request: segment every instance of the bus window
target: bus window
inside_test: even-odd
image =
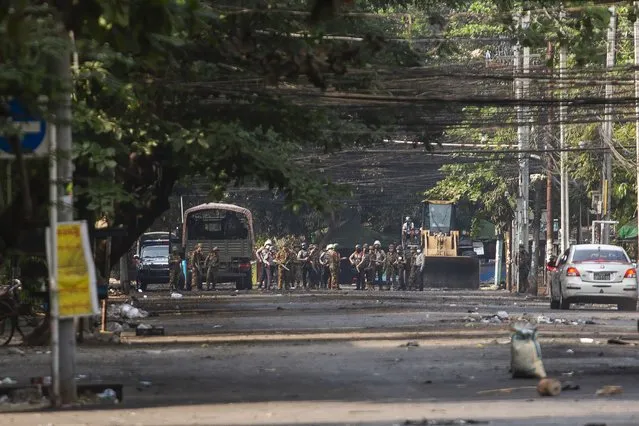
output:
[[[244,239],[248,238],[249,231],[247,218],[234,212],[230,211],[223,212],[217,211],[203,211],[190,214],[187,218],[187,238],[190,240],[213,240],[236,239]]]

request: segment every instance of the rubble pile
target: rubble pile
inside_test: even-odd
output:
[[[585,325],[594,325],[598,323],[590,319],[586,320],[582,319],[571,320],[563,318],[553,318],[541,315],[536,317],[525,313],[517,317],[511,316],[505,311],[499,311],[494,314],[484,315],[474,311],[464,318],[464,322],[469,323],[494,324],[508,324],[516,322],[525,322],[533,324],[545,324],[568,325],[576,326]]]

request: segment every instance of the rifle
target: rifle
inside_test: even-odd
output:
[[[276,260],[272,261],[279,266],[280,266],[287,271],[290,271],[290,269],[284,264]]]

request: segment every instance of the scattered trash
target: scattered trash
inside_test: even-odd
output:
[[[137,308],[128,303],[124,303],[120,305],[109,305],[107,313],[110,318],[122,318],[131,319],[144,318],[150,315],[148,312],[142,309]]]
[[[12,385],[17,384],[17,381],[9,377],[5,377],[1,382],[0,380],[0,384],[7,385]]]
[[[547,317],[543,316],[538,316],[537,319],[537,324],[552,324],[553,322],[553,320]]]
[[[539,381],[537,387],[537,391],[540,396],[557,396],[561,393],[562,389],[561,382],[555,379],[551,378],[544,378]]]
[[[139,384],[140,387],[145,388],[149,388],[152,384],[152,382],[150,381],[140,381]]]
[[[592,338],[580,338],[580,342],[585,344],[589,344],[594,343],[594,339]]]
[[[220,324],[216,324],[211,328],[220,328],[223,326]]]
[[[97,397],[104,400],[108,400],[113,401],[117,403],[117,395],[115,390],[108,388],[103,391],[103,392],[96,394]]]
[[[420,346],[418,342],[414,341],[410,341],[400,345],[399,347],[418,347]]]
[[[139,324],[136,329],[136,336],[159,336],[164,335],[164,326],[155,326],[147,324]]]
[[[608,344],[625,345],[632,345],[632,346],[636,345],[636,343],[621,339],[622,338],[612,338],[607,341]]]
[[[14,347],[10,347],[8,351],[9,353],[14,354],[20,355],[24,356],[25,354],[26,353],[22,350],[18,348]]]
[[[574,376],[575,372],[574,371],[570,371],[568,372],[562,373],[562,376],[570,377]]]
[[[569,354],[573,354],[575,353],[574,350],[570,349],[566,350],[566,353]]]
[[[139,289],[138,287],[137,292],[142,293],[143,293],[143,291],[140,287]]]
[[[505,311],[500,311],[495,315],[501,320],[505,320],[509,319],[509,314]]]
[[[123,325],[117,322],[110,322],[108,326],[108,331],[115,333],[121,333],[123,330]]]
[[[609,386],[604,386],[598,390],[597,389],[596,395],[599,396],[608,396],[622,394],[623,392],[623,387],[621,386],[617,386],[607,385]]]
[[[574,383],[569,381],[564,383],[561,388],[562,391],[575,391],[580,389],[580,385]]]
[[[537,332],[536,327],[530,324],[517,323],[513,326],[511,338],[511,373],[514,378],[528,378],[532,377],[541,378],[546,378],[546,372],[543,365],[540,346],[537,340]]]
[[[181,293],[173,292],[172,292],[170,297],[173,299],[178,299],[183,298],[183,295]]]

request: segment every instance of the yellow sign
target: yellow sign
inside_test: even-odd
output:
[[[59,308],[59,316],[63,318],[95,315],[99,313],[97,295],[95,268],[89,242],[86,222],[67,222],[57,224],[56,241],[56,254],[55,258]]]

